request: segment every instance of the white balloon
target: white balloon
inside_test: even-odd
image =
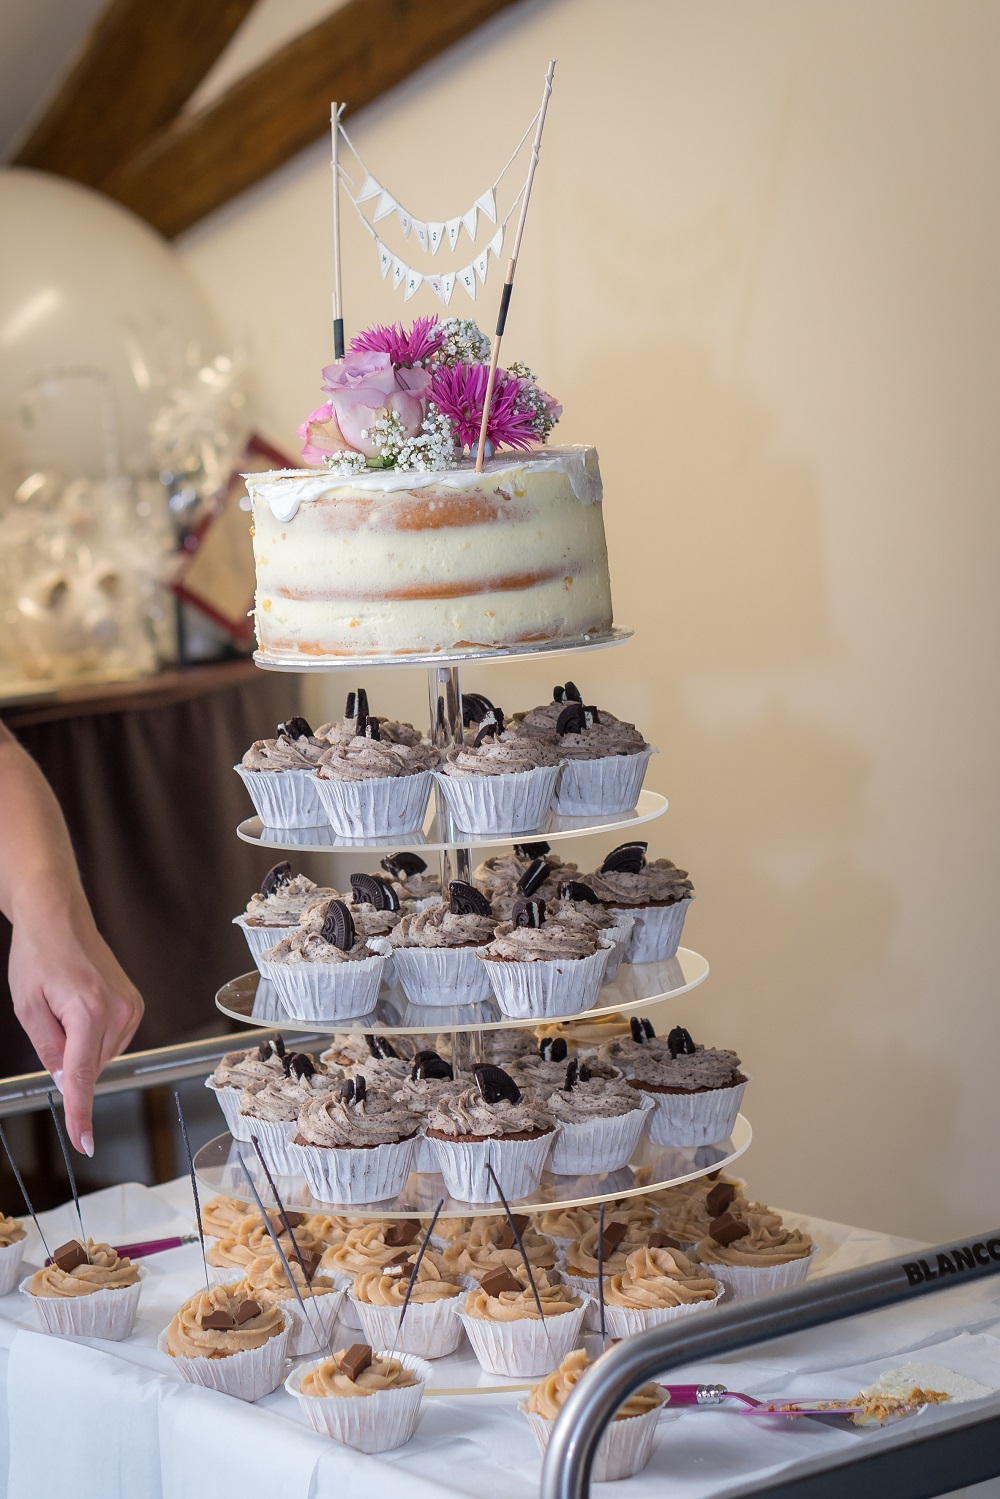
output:
[[[0,180],[0,461],[4,470],[58,469],[68,476],[99,480],[114,474],[118,452],[124,472],[137,476],[156,471],[149,427],[170,392],[224,352],[218,329],[196,284],[172,246],[137,217],[99,193],[51,175],[23,169],[1,169]]]

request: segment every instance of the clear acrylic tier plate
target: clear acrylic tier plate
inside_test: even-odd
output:
[[[261,669],[285,672],[312,673],[377,668],[460,666],[467,663],[518,660],[543,655],[550,657],[601,649],[621,644],[630,639],[634,632],[628,629],[612,628],[606,631],[586,634],[574,638],[527,642],[501,646],[473,646],[441,652],[404,654],[398,653],[319,657],[315,658],[257,650],[252,658]]]
[[[539,1212],[555,1207],[592,1206],[608,1199],[643,1195],[727,1168],[747,1150],[753,1137],[749,1122],[741,1113],[729,1139],[709,1145],[686,1148],[657,1146],[643,1139],[629,1165],[614,1172],[591,1176],[568,1176],[545,1171],[533,1197],[510,1205],[519,1212]],[[435,1173],[411,1173],[400,1196],[376,1203],[331,1204],[315,1199],[301,1177],[275,1175],[275,1184],[285,1207],[302,1213],[327,1212],[350,1216],[430,1218],[443,1198],[445,1217],[501,1216],[505,1210],[500,1203],[472,1204],[448,1196],[442,1177]],[[240,1161],[245,1162],[265,1207],[276,1206],[264,1172],[250,1143],[235,1142],[227,1131],[206,1143],[195,1155],[196,1176],[209,1192],[249,1201],[253,1200]]]
[[[326,1022],[293,1018],[284,1007],[273,985],[256,972],[245,974],[223,986],[216,995],[216,1007],[229,1018],[250,1025],[317,1034],[330,1034],[353,1031],[361,1033],[434,1034],[447,1031],[472,1031],[590,1021],[638,1009],[683,995],[703,983],[709,972],[707,960],[695,951],[681,947],[674,958],[646,964],[622,964],[615,979],[601,988],[596,1005],[582,1014],[513,1020],[502,1013],[494,1000],[456,1007],[412,1005],[398,986],[391,984],[382,986],[375,1008],[364,1017]]]

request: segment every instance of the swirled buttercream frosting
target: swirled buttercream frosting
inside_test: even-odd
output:
[[[242,763],[245,769],[254,771],[275,772],[298,769],[313,769],[329,746],[326,741],[313,735],[292,737],[282,734],[273,739],[256,740],[243,756]]]
[[[504,1245],[501,1241],[508,1236],[506,1218],[474,1222],[470,1229],[447,1244],[441,1255],[444,1264],[451,1274],[470,1275],[478,1279],[491,1270],[506,1267],[515,1273],[523,1267],[522,1255],[515,1244]],[[533,1269],[550,1271],[555,1269],[556,1256],[554,1247],[545,1235],[528,1225],[521,1232],[522,1247]]]
[[[282,1314],[276,1304],[261,1307],[258,1315],[232,1328],[221,1329],[207,1328],[201,1325],[214,1312],[225,1312],[233,1316],[244,1303],[253,1299],[243,1281],[198,1292],[182,1305],[168,1326],[166,1340],[166,1351],[174,1357],[220,1359],[263,1346],[270,1338],[280,1335],[285,1325]]]
[[[641,907],[653,904],[672,904],[693,896],[693,885],[686,872],[677,868],[669,859],[662,858],[649,862],[638,872],[615,870],[604,873],[598,872],[585,876],[585,881],[606,905],[621,907]]]
[[[320,887],[303,875],[298,874],[266,896],[259,891],[250,896],[244,916],[250,925],[276,926],[295,926],[306,908],[312,903],[337,898],[337,892],[331,888]]]
[[[365,934],[357,931],[354,946],[345,951],[323,938],[320,932],[301,927],[297,931],[272,946],[264,955],[265,961],[292,965],[307,963],[335,964],[366,959],[375,955],[367,946]]]
[[[493,935],[497,918],[472,914],[454,914],[447,904],[441,903],[417,913],[404,915],[391,933],[389,940],[393,947],[447,948],[478,945],[489,942]]]
[[[424,1253],[411,1290],[411,1275],[404,1272],[393,1274],[375,1270],[361,1272],[354,1278],[353,1293],[356,1300],[377,1306],[401,1307],[409,1292],[410,1301],[417,1304],[425,1304],[457,1297],[462,1292],[459,1284],[443,1275],[429,1253]]]
[[[404,1246],[392,1242],[394,1223],[390,1220],[372,1220],[351,1230],[341,1244],[327,1251],[323,1256],[321,1267],[324,1271],[353,1277],[365,1271],[378,1270],[406,1249],[411,1258],[415,1258],[420,1246],[422,1235],[418,1233],[410,1243]],[[423,1257],[433,1266],[441,1269],[439,1261],[429,1249]]]
[[[526,1320],[540,1321],[538,1307],[533,1290],[527,1285],[522,1266],[520,1277],[524,1283],[520,1291],[502,1291],[492,1296],[480,1287],[468,1293],[464,1307],[465,1316],[499,1322],[508,1322]],[[554,1283],[543,1272],[534,1276],[536,1288],[544,1317],[556,1317],[576,1310],[581,1304],[581,1298],[569,1287]]]
[[[299,1144],[329,1148],[367,1148],[401,1141],[414,1135],[420,1127],[420,1117],[386,1094],[369,1090],[362,1102],[349,1101],[339,1095],[323,1095],[306,1104],[299,1114],[296,1139]]]
[[[261,1258],[278,1259],[268,1228],[260,1220],[259,1215],[249,1215],[235,1225],[231,1233],[220,1238],[207,1248],[206,1259],[215,1268],[245,1271],[253,1261]],[[295,1240],[300,1250],[318,1251],[323,1247],[313,1239],[304,1224],[294,1228]],[[295,1249],[290,1238],[276,1220],[272,1225],[278,1234],[278,1240],[285,1257],[290,1260],[294,1257]]]
[[[212,1081],[218,1087],[231,1087],[243,1090],[251,1085],[285,1075],[281,1058],[277,1050],[265,1048],[268,1053],[263,1059],[259,1053],[259,1048],[226,1053],[212,1074]]]
[[[26,1238],[23,1224],[15,1218],[0,1213],[0,1247],[7,1247]]]
[[[692,1092],[706,1091],[735,1086],[745,1080],[740,1071],[740,1057],[734,1052],[722,1049],[698,1047],[694,1053],[672,1057],[667,1047],[648,1044],[638,1048],[630,1063],[625,1066],[626,1075],[638,1086],[648,1088],[653,1091]]]
[[[555,1420],[574,1386],[590,1366],[591,1362],[585,1350],[577,1349],[570,1353],[556,1370],[534,1387],[525,1403],[528,1410],[548,1420]],[[663,1405],[666,1395],[656,1384],[647,1384],[631,1395],[616,1412],[614,1419],[618,1421],[645,1414]]]
[[[42,1298],[76,1298],[104,1290],[125,1288],[136,1284],[139,1278],[138,1268],[126,1257],[120,1257],[112,1246],[88,1239],[86,1245],[89,1263],[80,1264],[68,1271],[53,1263],[37,1271],[31,1278],[27,1287],[29,1294]]]
[[[249,1262],[244,1278],[244,1283],[250,1296],[261,1305],[295,1299],[295,1292],[279,1259],[261,1256]],[[286,1256],[295,1286],[308,1305],[308,1295],[323,1296],[335,1290],[332,1282],[321,1274],[316,1274],[308,1281],[293,1253]]]
[[[315,1097],[330,1093],[339,1087],[339,1078],[318,1070],[314,1074],[299,1078],[292,1076],[276,1078],[243,1093],[240,1100],[241,1113],[248,1118],[276,1122],[294,1122],[303,1106]]]
[[[370,779],[394,778],[418,774],[436,768],[440,758],[438,751],[428,744],[405,745],[360,737],[327,749],[320,759],[317,773],[323,779],[355,782]]]
[[[596,1119],[616,1117],[632,1112],[637,1106],[641,1107],[636,1091],[623,1079],[608,1079],[595,1076],[586,1081],[578,1081],[570,1091],[559,1087],[546,1096],[546,1108],[559,1123],[580,1124],[589,1123]]]
[[[373,1353],[371,1364],[354,1378],[344,1371],[343,1360],[346,1350],[340,1350],[304,1374],[299,1389],[302,1395],[310,1397],[337,1397],[346,1398],[371,1397],[383,1391],[414,1385],[420,1382],[416,1373],[388,1355]]]
[[[504,730],[501,734],[486,737],[478,748],[467,745],[451,752],[441,767],[445,774],[456,777],[501,775],[526,772],[560,763],[558,753],[541,741],[524,737],[509,730]]]
[[[641,1247],[628,1255],[624,1272],[613,1274],[604,1280],[604,1298],[607,1304],[626,1308],[648,1310],[714,1300],[719,1292],[719,1284],[680,1252],[661,1248]]]
[[[577,923],[571,925],[555,918],[545,920],[541,927],[514,926],[506,922],[497,927],[495,938],[486,946],[484,955],[491,960],[521,962],[560,961],[574,960],[592,956],[598,949],[600,939],[596,927],[587,931]]]
[[[583,1277],[596,1277],[599,1273],[597,1249],[599,1227],[595,1225],[587,1230],[566,1249],[565,1266],[567,1274]],[[647,1227],[640,1222],[626,1223],[626,1234],[615,1249],[603,1257],[603,1269],[605,1276],[626,1271],[628,1254],[645,1244],[648,1233]],[[612,1223],[625,1221],[616,1213],[606,1215],[605,1234]]]
[[[552,1120],[541,1107],[522,1098],[515,1104],[504,1098],[489,1104],[474,1086],[446,1096],[440,1100],[427,1122],[428,1135],[449,1138],[474,1138],[534,1135],[552,1130]]]
[[[786,1227],[779,1213],[759,1203],[751,1203],[742,1211],[734,1205],[729,1211],[734,1218],[748,1227],[749,1233],[726,1245],[720,1244],[709,1235],[698,1243],[693,1256],[705,1265],[717,1264],[729,1266],[762,1266],[777,1265],[808,1257],[814,1248],[812,1239],[800,1230]]]
[[[560,755],[566,759],[588,760],[641,753],[648,748],[647,742],[635,725],[617,719],[601,710],[597,722],[578,733],[571,733],[560,736],[558,744]]]

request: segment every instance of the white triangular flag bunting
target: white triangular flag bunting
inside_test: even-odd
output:
[[[446,225],[446,230],[450,247],[453,251],[455,249],[461,229],[462,221],[461,217],[448,221]]]
[[[394,289],[398,288],[401,283],[408,272],[408,267],[394,255],[393,260],[393,285]]]
[[[481,282],[485,284],[487,276],[489,260],[489,248],[488,246],[474,262],[474,268],[479,277]]]
[[[420,244],[421,248],[426,251],[428,247],[428,237],[427,224],[421,221],[415,219],[411,222],[414,235]]]
[[[476,279],[475,272],[471,264],[455,272],[457,279],[463,286],[473,301],[475,301],[476,295]]]
[[[495,197],[494,190],[491,188],[476,200],[476,206],[494,225],[497,221]]]
[[[424,277],[424,281],[440,299],[442,295],[441,289],[440,277],[436,275],[429,275]]]
[[[387,190],[383,188],[381,191],[381,195],[373,217],[373,222],[377,222],[397,210],[398,206],[397,202]]]
[[[436,254],[442,242],[445,227],[443,223],[428,223],[428,237],[430,250],[432,254]]]
[[[407,270],[404,300],[409,300],[423,282],[424,278],[422,274],[410,269]]]
[[[503,225],[497,231],[493,238],[490,242],[488,248],[498,259],[500,257],[504,235]]]
[[[386,278],[387,274],[393,263],[393,255],[381,241],[376,240],[379,256],[380,272],[383,280]]]
[[[461,221],[465,228],[471,240],[475,242],[477,226],[478,211],[475,206],[462,216]]]
[[[404,237],[408,239],[412,223],[412,217],[400,206],[398,206],[398,214]]]
[[[454,288],[456,277],[454,272],[450,272],[440,276],[440,290],[439,294],[446,307],[450,302]]]
[[[381,185],[371,174],[366,172],[365,182],[355,201],[359,204],[379,195],[383,190]]]

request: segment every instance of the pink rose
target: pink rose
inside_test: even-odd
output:
[[[547,392],[539,388],[539,394],[544,405],[552,421],[557,422],[561,417],[563,413],[563,407]]]
[[[310,463],[321,467],[327,457],[343,451],[348,447],[329,403],[325,403],[313,411],[304,423],[296,429],[297,436],[303,441],[302,457]]]
[[[324,389],[329,395],[333,415],[345,443],[370,458],[378,456],[380,448],[371,433],[376,421],[392,410],[398,415],[407,436],[418,436],[427,409],[431,380],[426,371],[417,368],[394,370],[389,353],[361,351],[347,354],[341,364],[324,368]]]

